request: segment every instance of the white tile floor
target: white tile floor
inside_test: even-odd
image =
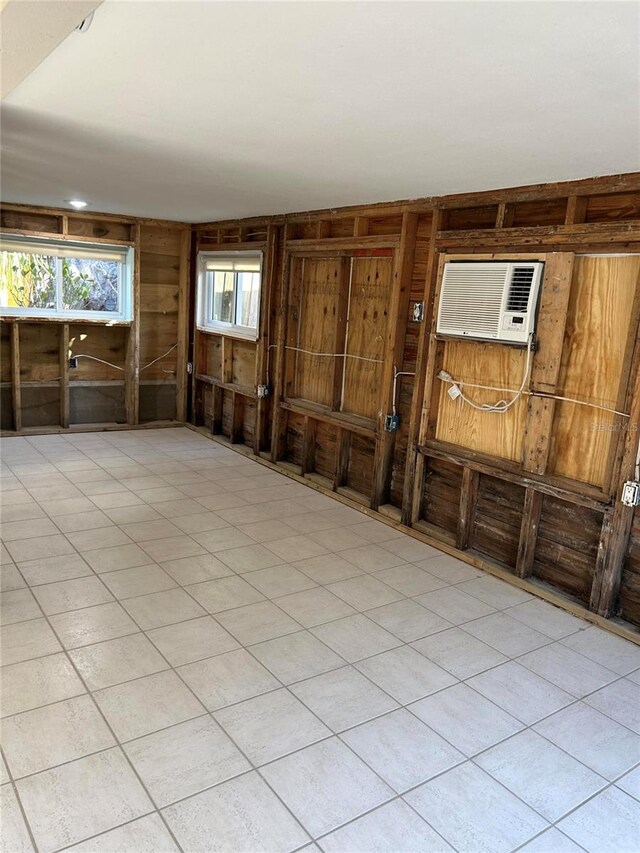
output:
[[[2,475],[2,849],[10,852],[70,850],[113,853],[307,851],[411,851],[639,853],[640,849],[640,647],[602,631],[184,428],[4,439]]]

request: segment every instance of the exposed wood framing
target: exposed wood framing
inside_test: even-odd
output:
[[[538,527],[542,508],[543,493],[529,487],[526,492],[522,520],[515,573],[517,577],[524,578],[529,577],[532,573]]]
[[[267,366],[269,362],[269,348],[271,344],[271,332],[272,300],[274,295],[277,269],[277,253],[278,231],[277,226],[269,225],[267,231],[267,241],[264,253],[264,268],[265,272],[260,304],[259,338],[257,342],[255,368],[255,382],[256,388],[261,385],[269,386],[270,379],[268,375]],[[262,450],[265,440],[267,408],[270,402],[267,398],[259,397],[256,403],[256,413],[253,442],[254,454],[259,455]]]
[[[397,368],[402,366],[401,362],[406,330],[406,320],[409,302],[410,287],[417,233],[418,213],[404,213],[402,221],[402,228],[399,249],[395,252],[392,285],[391,303],[389,307],[387,335],[381,381],[379,408],[379,421],[384,419],[385,415],[390,414],[395,402],[393,395],[395,388],[394,373]],[[395,433],[383,430],[383,424],[379,423],[379,434],[376,442],[373,475],[373,487],[371,499],[371,508],[376,509],[387,501],[391,469],[391,460],[395,443]]]
[[[438,305],[440,283],[444,266],[444,256],[438,256],[437,272],[435,266],[435,258],[430,272],[437,275],[432,292],[430,311],[430,338],[429,336],[422,397],[418,403],[420,412],[415,441],[416,447],[422,446],[427,440],[430,430],[430,420],[433,414],[433,407],[435,379],[439,369],[439,359],[442,351],[435,338],[436,320],[436,313],[433,307]],[[419,520],[425,485],[425,478],[424,459],[417,462],[411,484],[410,507],[405,507],[405,516],[410,525]]]
[[[65,323],[61,326],[60,333],[60,350],[59,354],[60,366],[60,423],[63,428],[69,428],[69,324]]]
[[[530,384],[531,390],[548,394],[556,394],[561,361],[565,327],[571,284],[574,255],[569,253],[552,253],[543,258],[545,262],[544,284],[539,301],[538,328],[535,353],[532,364]],[[545,473],[548,460],[555,406],[555,399],[534,396],[529,396],[524,439],[523,470],[539,474]]]
[[[188,378],[187,369],[189,336],[188,331],[191,237],[191,231],[186,229],[181,233],[180,246],[180,262],[178,300],[178,333],[176,361],[176,415],[178,420],[187,420],[187,396]]]
[[[284,388],[287,324],[287,304],[289,289],[289,281],[291,261],[286,254],[279,282],[280,292],[279,307],[276,328],[276,360],[273,402],[272,438],[271,443],[271,460],[275,462],[282,457],[282,452],[286,427],[286,415],[280,403],[284,396]],[[284,246],[288,243],[288,228],[285,224],[283,231]]]
[[[22,406],[21,381],[20,340],[19,323],[15,321],[11,325],[11,366],[12,398],[13,420],[15,431],[19,432],[22,428]]]
[[[133,319],[130,325],[126,357],[125,390],[125,407],[127,422],[133,425],[139,424],[140,384],[140,235],[140,224],[135,224],[134,229],[134,244],[135,248],[132,296],[132,309]]]
[[[479,472],[465,466],[463,470],[462,486],[460,500],[460,511],[456,539],[456,547],[462,551],[468,549],[471,530],[473,523],[477,497],[479,481]]]

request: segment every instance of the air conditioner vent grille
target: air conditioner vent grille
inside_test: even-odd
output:
[[[534,279],[535,269],[532,265],[527,266],[515,266],[512,271],[511,279],[508,296],[506,310],[516,312],[526,312],[528,307],[531,290]]]

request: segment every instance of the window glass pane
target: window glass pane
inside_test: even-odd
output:
[[[100,260],[81,258],[63,258],[61,262],[62,268],[62,291],[63,309],[68,310],[99,311],[116,312],[120,311],[118,286],[119,264],[111,260]]]
[[[235,276],[233,272],[215,271],[207,273],[207,287],[213,289],[213,297],[211,301],[211,319],[218,322],[233,323],[234,303],[234,280]]]
[[[257,328],[258,322],[259,293],[260,287],[260,272],[239,272],[237,275],[237,294],[236,317],[235,322],[239,325],[252,328]]]
[[[56,259],[46,255],[9,251],[1,251],[0,256],[0,299],[3,307],[56,309]]]

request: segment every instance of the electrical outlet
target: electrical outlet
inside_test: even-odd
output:
[[[270,394],[270,386],[266,384],[262,384],[257,386],[257,398],[267,398]]]
[[[400,425],[400,419],[398,415],[390,414],[385,416],[384,425],[384,430],[389,432],[393,432],[398,430]]]
[[[424,318],[424,302],[415,302],[413,306],[412,317],[412,322],[421,322]]]
[[[448,394],[453,401],[460,397],[462,393],[460,389],[456,384],[452,384],[448,390]]]
[[[77,357],[69,357],[68,364],[69,369],[76,369],[78,366],[78,361]]]
[[[634,481],[628,481],[623,484],[623,488],[621,497],[621,501],[625,506],[634,507],[640,505],[640,482]]]

